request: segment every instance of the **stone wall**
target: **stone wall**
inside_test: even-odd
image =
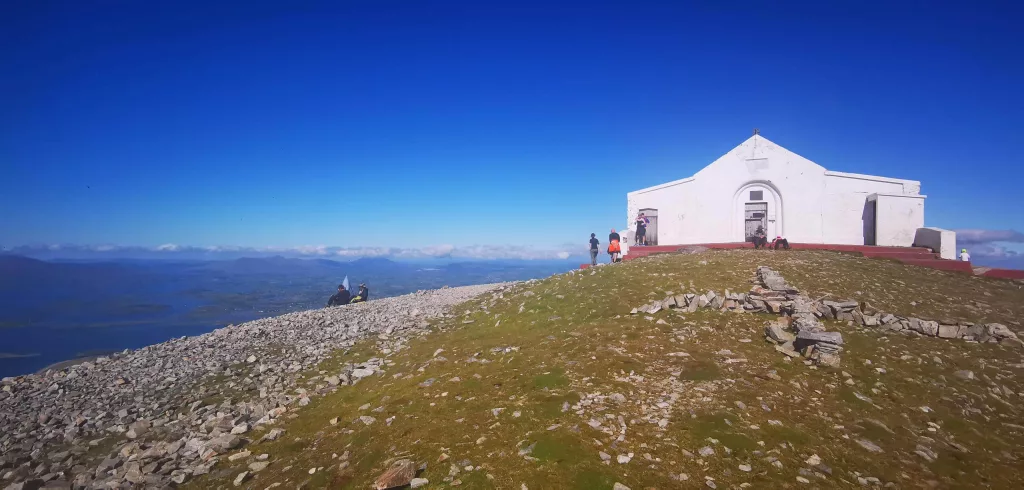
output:
[[[762,266],[757,269],[753,287],[746,293],[734,293],[727,290],[721,296],[712,290],[700,295],[694,293],[673,295],[633,309],[631,314],[652,314],[664,309],[674,308],[691,312],[708,308],[718,310],[776,314],[784,316],[782,320],[774,322],[766,327],[766,337],[776,345],[777,350],[793,357],[801,355],[820,365],[838,366],[843,342],[840,333],[825,331],[821,319],[845,321],[853,325],[880,329],[915,336],[924,336],[982,342],[995,342],[1020,345],[1021,341],[1014,332],[999,323],[941,322],[885,312],[853,300],[839,301],[813,300],[788,284],[776,270]]]

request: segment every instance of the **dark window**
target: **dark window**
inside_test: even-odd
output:
[[[759,191],[750,191],[750,201],[759,201],[763,200],[763,191],[757,190]]]

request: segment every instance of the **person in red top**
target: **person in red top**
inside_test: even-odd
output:
[[[787,239],[780,236],[777,236],[772,242],[770,246],[772,249],[777,250],[780,248],[783,248],[787,250],[790,249],[790,245]]]

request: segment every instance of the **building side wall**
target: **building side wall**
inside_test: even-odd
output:
[[[627,196],[627,213],[626,220],[629,239],[635,235],[635,220],[641,208],[653,208],[658,210],[658,243],[668,245],[698,243],[692,230],[700,230],[699,214],[700,204],[696,201],[693,191],[693,181],[668,187],[639,193],[633,193]]]
[[[920,228],[917,231],[914,241],[914,246],[930,248],[937,253],[939,253],[941,258],[954,261],[957,257],[956,244],[956,234],[954,231],[935,228]]]
[[[924,227],[924,198],[919,196],[896,196],[878,195],[876,211],[876,246],[897,246],[908,247],[913,246],[917,230]]]
[[[825,177],[819,219],[821,223],[821,236],[816,243],[861,245],[865,244],[865,221],[867,217],[868,196],[878,193],[903,193],[903,184],[899,183],[829,175]],[[876,244],[880,245],[876,234]]]

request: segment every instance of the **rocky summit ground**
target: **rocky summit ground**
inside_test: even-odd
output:
[[[199,488],[616,488],[1021,488],[1024,484],[1024,349],[1019,341],[1024,298],[1020,283],[957,274],[831,252],[734,250],[658,256],[524,283],[483,287],[414,315],[403,301],[322,310],[256,322],[180,342],[192,347],[155,347],[165,354],[126,353],[100,364],[3,382],[0,482],[103,487],[188,486]],[[829,343],[804,346],[766,340],[766,336],[829,337]],[[790,301],[763,287],[767,273],[783,278]],[[787,334],[783,328],[803,328],[802,313],[815,328]],[[114,377],[123,370],[142,369],[146,375]]]

